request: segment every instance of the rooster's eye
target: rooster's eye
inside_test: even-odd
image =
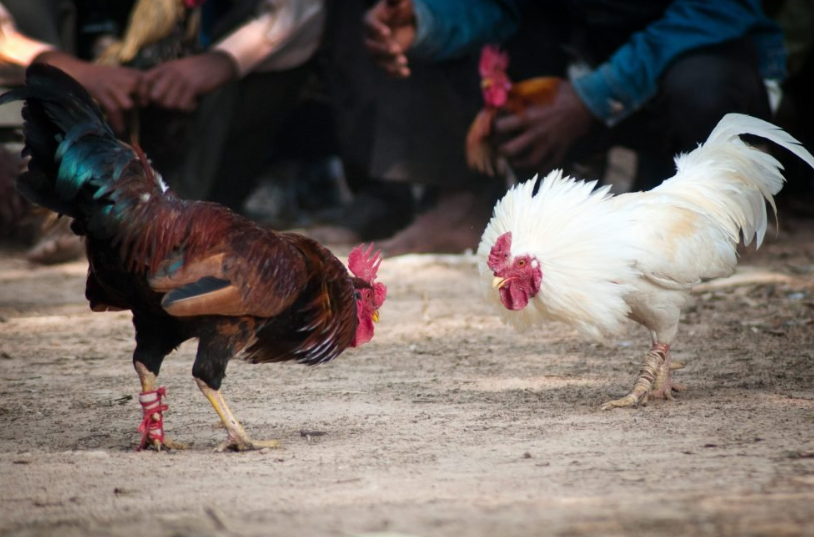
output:
[[[524,267],[526,263],[526,261],[522,259],[520,259],[519,261],[518,259],[517,265],[520,267]]]

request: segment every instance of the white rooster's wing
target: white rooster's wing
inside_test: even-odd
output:
[[[642,254],[634,262],[643,277],[662,288],[674,290],[688,290],[703,280],[730,275],[737,262],[735,246],[726,231],[721,229],[710,216],[702,213],[695,207],[671,196],[652,191],[619,195],[610,201],[617,210],[627,213],[631,223],[630,232],[635,243],[641,246]]]

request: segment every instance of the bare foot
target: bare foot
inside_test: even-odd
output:
[[[48,265],[71,261],[80,257],[84,251],[83,241],[71,231],[70,226],[71,218],[61,217],[55,222],[29,251],[26,256],[29,261],[36,263]]]
[[[476,248],[488,220],[492,207],[492,200],[481,197],[470,191],[453,191],[442,196],[436,206],[417,218],[411,225],[380,245],[385,255],[394,256],[409,253],[460,253],[469,248]]]

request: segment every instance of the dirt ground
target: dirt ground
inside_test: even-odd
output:
[[[166,361],[160,378],[168,391],[167,435],[191,444],[189,451],[136,453],[140,413],[137,378],[132,368],[133,331],[127,313],[90,313],[83,299],[85,264],[78,262],[46,268],[29,266],[17,250],[0,251],[0,535],[298,536],[397,535],[423,536],[620,535],[814,535],[814,220],[791,221],[758,252],[745,252],[736,278],[704,285],[687,311],[673,357],[688,364],[676,377],[691,387],[673,403],[658,401],[638,410],[599,411],[599,404],[629,389],[649,341],[643,329],[632,325],[627,334],[602,346],[581,340],[570,328],[555,323],[521,335],[503,326],[482,301],[472,259],[464,256],[408,256],[384,261],[380,276],[390,289],[374,342],[323,366],[231,364],[223,392],[255,438],[280,438],[283,449],[248,453],[212,453],[224,433],[214,426],[217,417],[190,377],[195,343],[186,344]]]

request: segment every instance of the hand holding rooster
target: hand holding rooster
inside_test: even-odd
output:
[[[578,139],[588,132],[593,120],[593,116],[567,80],[561,80],[551,102],[530,105],[524,109],[498,117],[494,123],[494,132],[498,140],[505,140],[498,147],[498,154],[504,157],[514,166],[545,171],[560,165],[566,153]]]
[[[484,103],[484,107],[475,118],[467,135],[466,146],[467,163],[474,169],[490,175],[503,172],[506,160],[515,165],[532,168],[539,168],[545,165],[558,163],[572,143],[590,129],[591,115],[579,99],[570,83],[558,77],[538,77],[515,83],[510,80],[507,71],[509,63],[508,55],[492,45],[487,45],[482,50],[479,66]],[[496,138],[504,140],[495,151]]]

